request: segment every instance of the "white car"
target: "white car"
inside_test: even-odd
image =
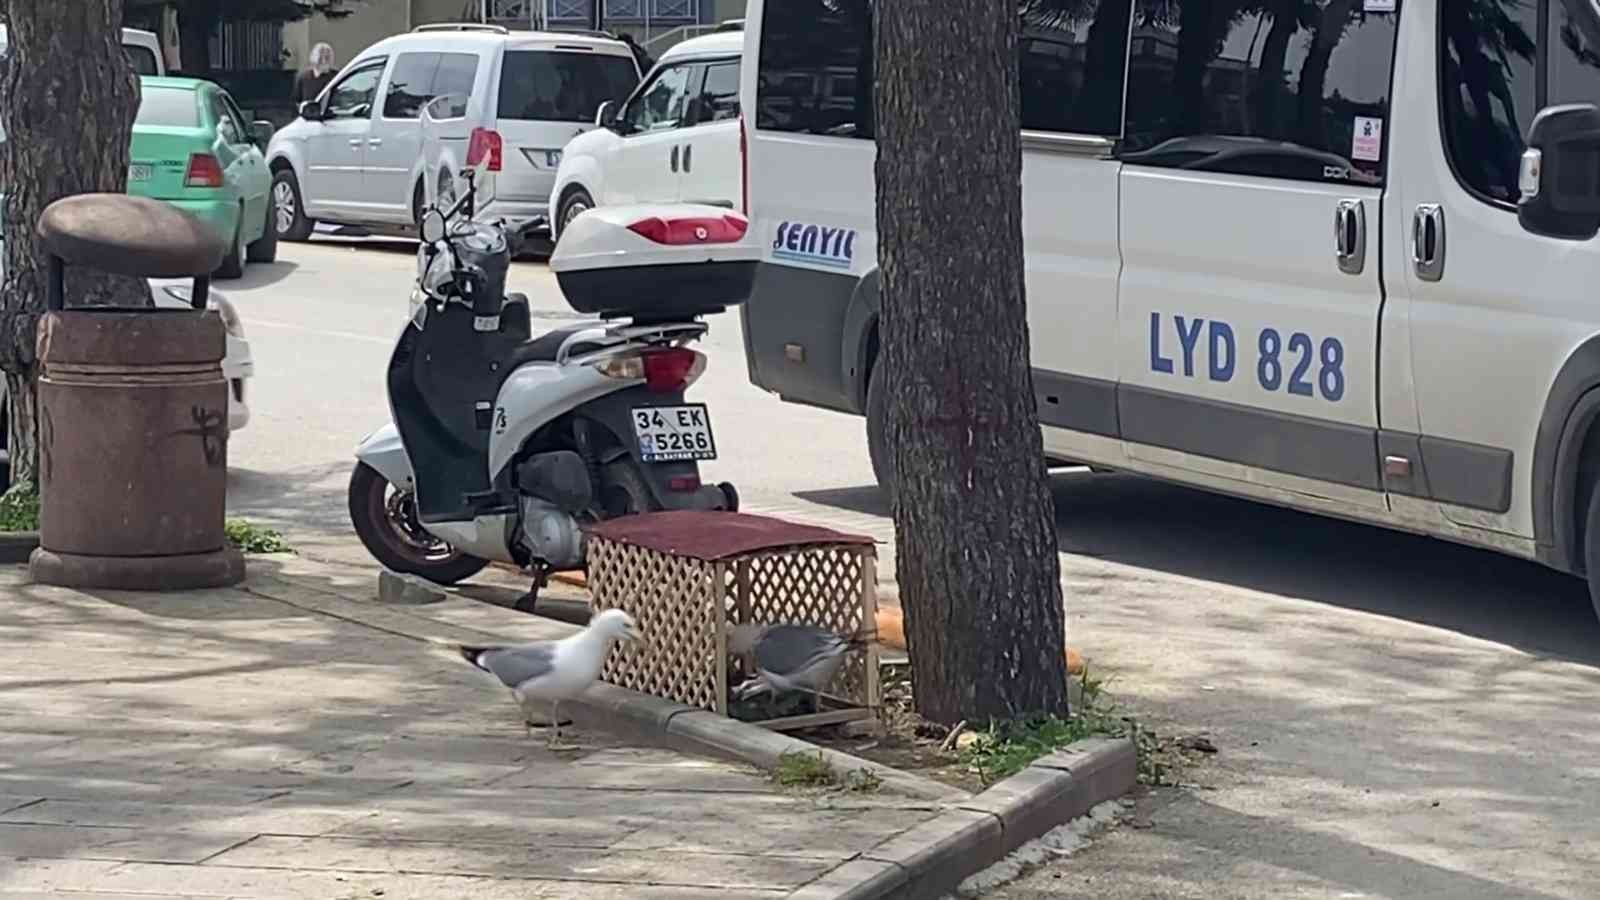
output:
[[[377,43],[358,54],[315,100],[302,105],[299,119],[277,132],[267,149],[279,237],[286,240],[307,240],[317,222],[382,230],[414,228],[423,208],[440,199],[453,203],[460,173],[469,165],[485,162],[481,214],[504,218],[515,230],[534,230],[548,224],[548,199],[564,145],[574,136],[594,127],[596,111],[606,101],[626,97],[639,81],[637,62],[626,44],[609,38],[575,33],[512,32],[496,25],[428,25]],[[428,105],[433,120],[429,134],[424,131],[422,109]]]
[[[739,134],[739,89],[743,34],[730,30],[684,41],[668,49],[638,89],[622,105],[605,109],[597,123],[602,126],[572,139],[564,149],[547,205],[555,212],[553,237],[574,217],[595,206],[676,201],[743,208]]]

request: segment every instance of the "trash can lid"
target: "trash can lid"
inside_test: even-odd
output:
[[[36,229],[48,252],[71,265],[131,276],[165,278],[209,276],[221,263],[227,249],[221,235],[204,221],[171,205],[151,199],[111,193],[91,193],[65,197],[50,204],[41,215]]]

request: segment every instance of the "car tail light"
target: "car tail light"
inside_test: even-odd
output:
[[[466,160],[467,167],[475,167],[487,160],[487,170],[493,172],[501,172],[503,157],[503,141],[501,135],[496,131],[479,127],[471,132]]]
[[[224,173],[217,158],[210,154],[197,153],[190,156],[185,177],[185,186],[192,187],[221,188],[224,184]]]
[[[687,245],[737,242],[745,236],[748,226],[747,220],[739,216],[727,216],[666,219],[651,217],[636,222],[628,226],[630,230],[655,243],[667,245]]]
[[[750,213],[749,190],[749,169],[747,128],[745,116],[741,111],[739,118],[739,148],[741,164],[741,210],[747,217]]]

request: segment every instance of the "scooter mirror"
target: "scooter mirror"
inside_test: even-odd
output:
[[[446,222],[443,214],[438,209],[429,209],[424,213],[421,223],[421,237],[424,242],[430,245],[444,238],[446,231]]]

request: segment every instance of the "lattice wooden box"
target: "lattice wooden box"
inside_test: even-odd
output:
[[[631,614],[648,642],[615,647],[600,676],[609,683],[728,715],[730,685],[753,672],[728,652],[728,627],[747,622],[814,625],[844,635],[869,634],[876,628],[876,548],[872,539],[761,516],[722,512],[674,511],[623,518],[595,526],[589,531],[587,578],[595,609],[620,608]],[[875,718],[880,709],[879,653],[874,640],[862,651],[852,652],[819,700],[819,712],[764,720],[760,724],[780,730]]]

